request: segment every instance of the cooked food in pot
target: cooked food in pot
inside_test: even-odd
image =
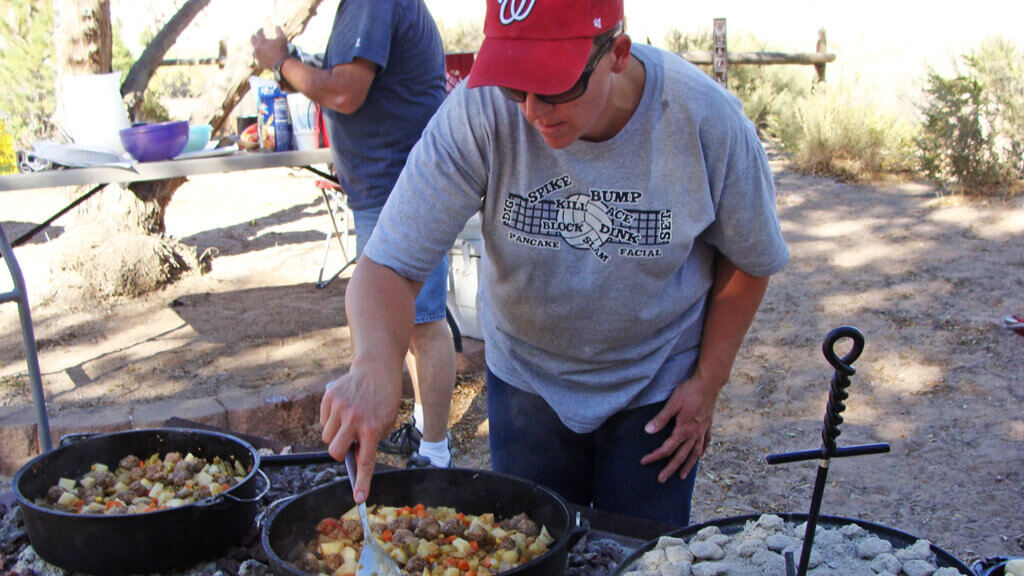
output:
[[[516,567],[545,553],[554,540],[545,527],[539,526],[524,513],[496,523],[494,514],[467,515],[448,507],[427,508],[422,503],[412,507],[375,506],[368,510],[371,529],[384,550],[392,557],[407,576],[490,576]],[[357,510],[353,508],[339,518],[325,518],[317,526],[317,537],[305,545],[299,545],[289,559],[300,568],[309,572],[339,576],[355,575],[363,540],[362,529]]]
[[[179,452],[170,452],[162,457],[156,453],[143,460],[134,455],[124,456],[112,472],[104,463],[93,464],[90,471],[78,479],[62,478],[48,490],[45,498],[36,499],[36,504],[64,512],[101,515],[143,513],[186,505],[221,493],[242,482],[249,472],[238,460],[224,461],[218,455],[209,461],[196,457],[190,453],[183,457]]]

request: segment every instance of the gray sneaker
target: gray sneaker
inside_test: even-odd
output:
[[[379,442],[378,449],[387,453],[396,454],[404,456],[416,454],[419,447],[422,435],[415,427],[415,418],[411,415],[409,420],[400,426]]]
[[[428,468],[438,468],[433,465],[429,458],[416,453],[411,456],[407,463],[406,467],[407,469]],[[450,454],[450,459],[447,468],[454,468],[454,459],[451,453],[451,448],[449,448]]]

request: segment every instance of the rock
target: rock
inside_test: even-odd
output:
[[[737,547],[736,551],[738,555],[745,558],[749,558],[759,551],[767,548],[764,540],[753,538],[744,539]]]
[[[890,553],[884,553],[875,557],[871,562],[871,567],[874,572],[879,573],[891,573],[895,574],[899,573],[902,567],[902,562],[894,555]]]
[[[915,559],[929,561],[934,561],[935,556],[931,548],[931,543],[923,539],[918,539],[914,544],[908,547],[896,550],[895,554],[900,560],[905,561]]]
[[[761,515],[756,521],[755,525],[767,530],[780,531],[785,528],[785,520],[779,516],[770,514]]]
[[[710,538],[715,535],[720,534],[720,529],[716,526],[709,526],[702,529],[693,537],[693,541],[704,541]]]
[[[795,563],[799,564],[802,552],[802,544],[796,544],[788,547],[782,551],[782,556],[784,559],[787,552],[792,553]],[[813,546],[808,559],[808,568],[812,569],[818,566],[822,563],[822,556]]]
[[[695,542],[690,545],[690,550],[694,557],[700,560],[722,560],[725,556],[725,551],[717,544],[710,542]]]
[[[0,550],[12,551],[16,550],[16,545],[19,541],[27,539],[27,534],[25,529],[21,510],[21,506],[13,506],[7,513],[0,516]]]
[[[691,562],[675,562],[669,561],[662,565],[659,570],[659,576],[691,576]]]
[[[790,546],[799,544],[799,541],[792,537],[779,533],[770,535],[766,538],[765,543],[768,549],[775,552],[779,552]]]
[[[728,544],[733,540],[730,536],[723,534],[717,534],[710,537],[705,541],[716,544],[724,548]]]
[[[680,546],[685,547],[687,542],[683,539],[674,537],[663,536],[658,539],[658,541],[655,548],[661,549],[665,549],[671,547],[678,547]]]
[[[316,485],[320,485],[325,484],[334,480],[338,478],[338,474],[336,470],[332,469],[325,469],[316,474],[312,482]]]
[[[769,567],[777,564],[779,566],[784,566],[784,560],[782,556],[765,548],[754,553],[751,557],[751,562],[758,566]],[[769,573],[767,569],[764,573]]]
[[[238,570],[238,576],[271,576],[272,572],[269,566],[253,560],[247,560],[242,562]]]
[[[957,569],[952,567],[942,567],[937,570],[932,576],[961,576],[961,572]]]
[[[839,529],[839,532],[848,538],[853,539],[860,538],[866,535],[867,533],[866,529],[856,524],[847,524]]]
[[[656,548],[644,553],[639,562],[641,568],[646,570],[657,571],[667,560],[665,550]]]
[[[34,549],[30,546],[26,546],[18,556],[18,559],[11,571],[15,574],[26,574],[30,573],[39,576],[64,576],[65,572],[61,569],[54,566],[46,562],[35,553]]]
[[[892,548],[892,543],[877,537],[871,536],[860,541],[857,545],[857,553],[860,558],[868,559],[872,559],[881,554],[891,552]]]
[[[723,562],[703,562],[692,565],[691,569],[693,576],[724,576],[730,573],[730,568],[728,564]]]
[[[936,571],[936,566],[926,561],[918,559],[912,559],[903,563],[902,571],[908,576],[932,576]]]
[[[671,547],[665,548],[666,556],[668,562],[677,563],[692,563],[694,559],[693,553],[685,546],[673,546]]]

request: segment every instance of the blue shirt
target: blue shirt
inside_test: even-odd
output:
[[[384,204],[404,165],[410,150],[445,97],[444,52],[439,31],[423,0],[342,0],[339,4],[324,61],[324,69],[352,62],[357,56],[381,66],[362,106],[350,116],[325,108],[325,120],[338,176],[352,210],[376,208]]]

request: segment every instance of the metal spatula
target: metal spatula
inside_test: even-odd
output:
[[[362,526],[363,536],[363,546],[358,561],[356,576],[402,576],[401,571],[394,561],[378,543],[370,528],[365,503],[360,503],[357,507]],[[356,465],[353,451],[349,451],[345,458],[345,463],[349,479],[353,489],[356,481]]]

